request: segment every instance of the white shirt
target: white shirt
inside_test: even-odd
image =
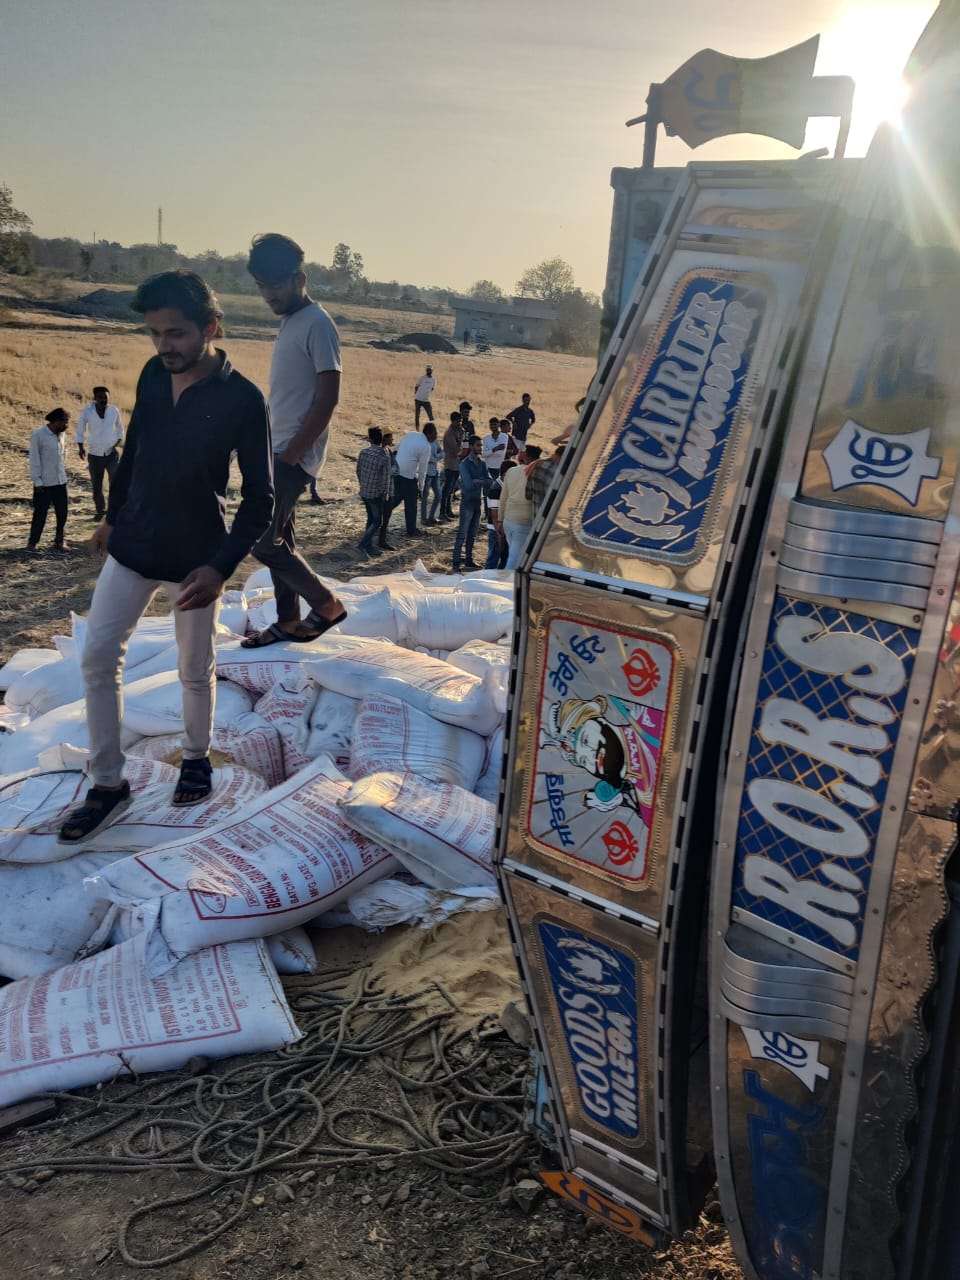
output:
[[[29,442],[29,464],[30,478],[33,485],[47,487],[67,484],[65,464],[65,433],[54,433],[47,424],[32,431]]]
[[[415,388],[415,400],[423,402],[429,401],[431,395],[436,386],[436,379],[429,375],[423,374],[417,381]]]
[[[409,479],[417,478],[419,489],[423,487],[432,450],[430,443],[422,433],[415,431],[410,431],[402,438],[396,450],[396,461],[399,475]]]
[[[317,374],[341,369],[339,337],[332,319],[322,307],[313,301],[282,319],[271,361],[269,397],[270,423],[274,453],[281,453],[294,437],[313,403]],[[299,466],[315,477],[322,467],[329,435],[329,427],[299,461]]]
[[[499,470],[507,455],[507,451],[511,438],[507,433],[501,431],[495,441],[492,433],[484,437],[482,443],[482,457],[491,473],[499,474]]]
[[[91,402],[82,411],[77,421],[75,437],[77,445],[86,444],[88,454],[95,456],[106,456],[123,438],[123,424],[119,409],[114,405],[107,403],[103,419],[99,416],[95,404]]]

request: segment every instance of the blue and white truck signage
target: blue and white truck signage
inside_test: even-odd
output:
[[[728,480],[726,463],[738,432],[758,332],[767,306],[766,294],[736,272],[698,270],[681,277],[642,358],[639,376],[625,399],[614,426],[611,445],[604,455],[575,515],[576,535],[588,545],[685,564],[699,559],[709,538],[715,501]]]

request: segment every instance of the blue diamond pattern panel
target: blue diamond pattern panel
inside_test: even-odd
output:
[[[844,960],[857,960],[876,845],[898,730],[904,708],[920,632],[823,604],[776,597],[765,650],[745,776],[734,868],[732,905],[827,949]]]

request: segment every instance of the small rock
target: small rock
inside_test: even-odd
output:
[[[390,1171],[396,1168],[396,1161],[390,1158],[385,1158],[385,1159],[378,1161],[376,1166],[379,1170],[386,1171]]]
[[[295,1193],[289,1185],[284,1183],[277,1183],[273,1189],[273,1196],[276,1203],[286,1203],[295,1199]]]
[[[25,1192],[31,1194],[37,1190],[40,1184],[31,1178],[24,1181],[21,1189]]]
[[[336,1180],[336,1172],[332,1172],[328,1174],[324,1181],[324,1185],[328,1187],[333,1186]]]
[[[532,1043],[532,1032],[528,1016],[525,1009],[521,1005],[517,1000],[507,1003],[500,1016],[500,1024],[510,1039],[517,1045],[524,1048],[530,1047]]]
[[[555,1241],[561,1241],[566,1238],[567,1232],[567,1226],[562,1222],[553,1222],[547,1225],[546,1232],[549,1238]]]
[[[55,1172],[52,1168],[46,1167],[35,1169],[32,1176],[37,1183],[44,1183],[49,1181],[55,1176]]]
[[[106,1245],[102,1245],[93,1251],[92,1257],[93,1261],[98,1265],[105,1261],[110,1255],[112,1251],[111,1247]]]
[[[388,1191],[377,1198],[377,1203],[381,1209],[386,1209],[392,1202],[394,1193],[392,1191]]]
[[[308,1169],[301,1174],[298,1179],[298,1182],[302,1185],[306,1184],[317,1177],[317,1171],[315,1170]]]
[[[486,1261],[480,1260],[471,1265],[470,1272],[471,1280],[483,1280],[492,1275],[491,1269]]]
[[[511,1188],[510,1199],[525,1213],[529,1213],[537,1201],[543,1195],[545,1190],[544,1186],[540,1181],[528,1178],[520,1181]]]
[[[265,1204],[266,1198],[262,1193],[257,1193],[251,1197],[250,1204],[255,1207],[261,1207]]]
[[[360,1203],[365,1206],[371,1204],[373,1200],[373,1196],[369,1194],[365,1194],[360,1197]]]
[[[395,1200],[399,1203],[406,1203],[409,1199],[412,1187],[409,1180],[401,1184],[395,1193]]]

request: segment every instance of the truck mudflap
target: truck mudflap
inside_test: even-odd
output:
[[[715,817],[719,743],[727,676],[740,627],[776,450],[781,405],[797,362],[801,335],[831,251],[837,202],[851,171],[845,165],[692,165],[679,188],[588,397],[580,423],[535,526],[519,575],[514,675],[498,843],[498,873],[549,1088],[566,1183],[670,1233],[684,1230],[711,1180],[706,985],[700,939]]]
[[[960,764],[957,745],[960,623],[957,464],[960,447],[960,349],[956,321],[960,264],[949,210],[956,209],[957,181],[923,166],[923,154],[886,131],[878,136],[861,173],[825,284],[798,382],[763,544],[732,728],[711,906],[710,1030],[716,1154],[721,1200],[737,1253],[749,1276],[803,1280],[892,1280],[895,1275],[918,1277],[948,1274],[902,1262],[904,1233],[919,1258],[916,1223],[926,1183],[936,1176],[936,1140],[928,1123],[927,1159],[914,1159],[916,1118],[928,1045],[955,1010],[954,999],[928,1002],[938,974],[938,929],[949,910],[944,871],[956,846]],[[943,1042],[938,1062],[953,1060]]]

